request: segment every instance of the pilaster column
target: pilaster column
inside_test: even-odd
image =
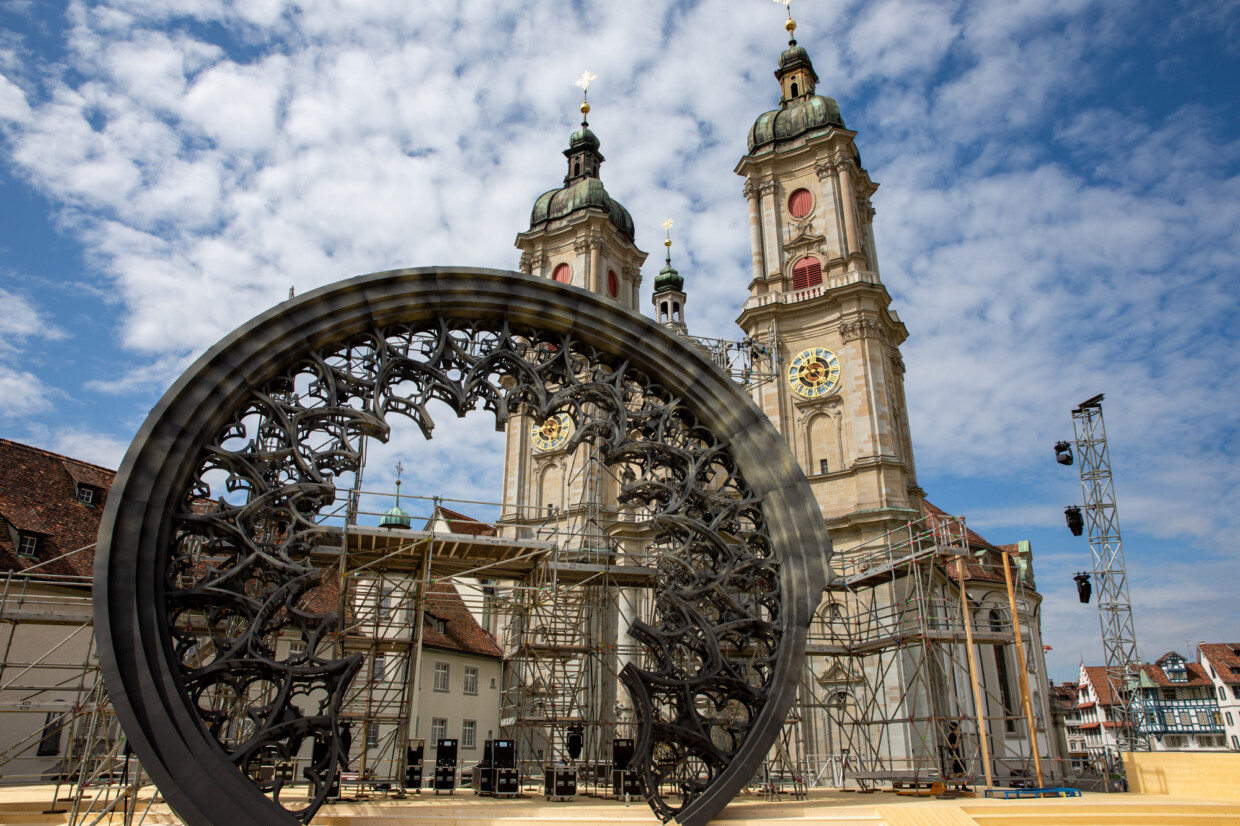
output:
[[[590,248],[589,262],[590,289],[597,294],[604,294],[604,288],[603,279],[600,272],[600,249],[603,243],[597,239],[592,239],[589,244]]]
[[[777,206],[775,202],[776,183],[773,179],[764,180],[759,186],[761,195],[761,213],[763,220],[763,243],[765,263],[765,270],[764,277],[782,276],[782,263],[778,241],[777,220]]]
[[[751,183],[747,183],[742,190],[748,201],[752,256],[753,278],[757,281],[765,280],[762,229],[760,206],[760,192],[758,187]]]
[[[845,256],[861,251],[857,238],[858,227],[857,218],[857,208],[852,179],[852,162],[847,159],[840,159],[837,163],[837,173],[839,177],[842,205],[844,210],[845,238],[846,247]]]

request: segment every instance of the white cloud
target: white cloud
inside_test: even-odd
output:
[[[47,412],[53,409],[51,397],[55,392],[43,383],[33,374],[0,363],[0,419],[17,419]]]

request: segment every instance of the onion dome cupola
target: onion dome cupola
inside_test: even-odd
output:
[[[785,25],[790,35],[789,47],[781,54],[775,76],[781,86],[780,108],[761,114],[751,128],[748,137],[748,148],[750,155],[761,147],[781,141],[793,139],[814,131],[824,131],[831,127],[846,128],[835,99],[814,94],[818,78],[806,49],[798,45],[794,35],[796,24],[790,16]]]
[[[683,289],[684,279],[672,265],[670,254],[671,245],[670,230],[674,222],[670,217],[662,223],[667,233],[665,244],[667,251],[666,263],[656,278],[652,299],[656,312],[656,320],[666,327],[687,335],[687,327],[684,317],[684,310],[687,297]]]
[[[408,529],[411,525],[411,517],[399,506],[400,488],[401,483],[399,475],[403,470],[403,466],[398,462],[398,476],[396,482],[396,500],[395,505],[384,513],[379,522],[379,527],[391,529]]]
[[[529,229],[517,236],[516,245],[522,252],[520,267],[522,271],[591,290],[614,300],[631,309],[636,309],[641,278],[640,268],[647,255],[634,244],[634,222],[628,210],[608,194],[599,177],[599,170],[604,158],[600,150],[600,140],[588,125],[589,102],[583,95],[581,128],[571,135],[568,148],[563,151],[568,166],[562,187],[545,192],[537,198],[531,212]],[[586,95],[595,76],[587,72],[576,82]]]
[[[589,127],[588,118],[590,107],[586,99],[580,107],[583,118],[580,129],[571,134],[569,145],[563,152],[567,160],[567,171],[562,187],[544,193],[536,200],[530,219],[531,230],[548,222],[567,218],[577,211],[591,209],[605,212],[611,222],[622,235],[630,241],[634,240],[634,223],[627,209],[607,193],[599,177],[599,170],[604,158],[600,151],[601,141]],[[589,81],[595,77],[586,73],[583,89],[588,90]]]

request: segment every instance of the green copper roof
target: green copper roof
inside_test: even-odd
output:
[[[601,146],[600,139],[584,124],[582,128],[571,135],[569,148],[563,153],[567,155],[584,148],[587,148],[597,152]]]
[[[837,102],[832,98],[814,95],[791,99],[778,109],[764,113],[756,120],[749,133],[748,148],[750,153],[767,144],[793,139],[817,131],[824,131],[831,127],[845,128]]]
[[[409,528],[411,524],[411,517],[397,505],[388,510],[381,518],[379,525],[381,527],[396,528]]]
[[[564,218],[579,211],[591,209],[605,213],[613,225],[631,242],[634,238],[634,225],[630,214],[621,204],[610,197],[599,179],[594,177],[585,177],[568,186],[546,192],[537,198],[531,214],[530,228],[534,229],[550,221]]]
[[[684,280],[672,265],[670,259],[670,250],[667,261],[656,277],[654,284],[654,294],[668,291],[683,292],[683,286]]]

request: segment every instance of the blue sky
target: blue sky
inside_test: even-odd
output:
[[[63,3],[2,0],[0,17],[0,434],[113,466],[156,398],[199,353],[239,323],[288,295],[357,274],[401,266],[456,264],[516,268],[515,234],[526,228],[533,199],[563,178],[561,151],[578,118],[576,77],[593,71],[591,124],[602,140],[604,183],[634,214],[639,244],[659,258],[660,222],[676,218],[676,265],[687,278],[689,327],[698,334],[731,338],[750,272],[746,207],[734,169],[754,117],[777,104],[774,64],[785,40],[782,7],[767,0],[494,3],[357,0],[122,0]],[[1076,474],[1053,463],[1051,444],[1071,435],[1070,408],[1103,392],[1140,647],[1148,658],[1201,639],[1240,641],[1237,468],[1240,152],[1235,78],[1240,77],[1240,6],[1227,0],[1176,2],[1061,0],[797,0],[792,9],[821,79],[819,91],[836,97],[879,191],[874,199],[880,271],[912,336],[903,348],[919,479],[933,501],[996,542],[1031,539],[1045,605],[1043,627],[1052,677],[1073,678],[1078,660],[1101,661],[1095,608],[1076,604],[1070,573],[1089,567],[1088,544],[1063,528],[1062,508],[1081,498]],[[367,476],[371,485],[390,483],[395,458],[403,458],[412,491],[476,498],[496,476],[491,428],[445,422],[435,443],[402,431]],[[645,271],[644,302],[658,265]]]

